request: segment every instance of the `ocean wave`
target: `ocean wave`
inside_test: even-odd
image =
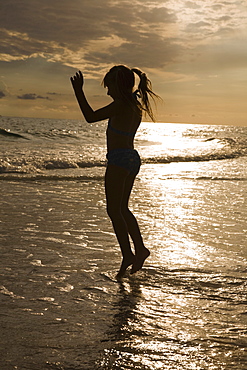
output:
[[[142,163],[146,163],[155,164],[155,163],[160,164],[165,163],[163,164],[175,162],[177,163],[180,162],[193,162],[214,161],[220,160],[231,159],[241,157],[247,155],[247,151],[238,150],[236,151],[227,152],[209,153],[197,155],[187,155],[169,156],[151,157],[142,159]]]
[[[5,129],[0,127],[0,135],[4,138],[17,139],[19,138],[29,140],[28,138],[20,134],[12,132],[12,131]]]
[[[46,171],[42,173],[25,174],[21,173],[9,173],[1,174],[0,181],[9,182],[50,182],[82,182],[93,181],[100,182],[104,180],[104,171],[100,173],[95,174],[95,173],[82,174],[70,173],[63,172],[54,174]],[[232,176],[226,177],[228,176],[190,176],[178,175],[169,175],[161,177],[163,181],[168,180],[175,180],[204,181],[214,182],[218,181],[237,182],[247,182],[247,177]]]
[[[245,177],[229,177],[209,176],[205,176],[191,177],[181,176],[180,178],[184,179],[193,180],[217,181],[247,181],[247,178]]]
[[[1,176],[0,177],[0,181],[13,182],[43,182],[52,181],[56,182],[59,181],[63,181],[67,182],[71,181],[75,182],[76,181],[82,182],[89,181],[95,181],[99,182],[104,180],[104,175],[100,176],[101,175],[70,175],[66,176],[65,174],[58,175],[36,174],[29,175],[17,174],[5,174]]]
[[[219,138],[211,137],[213,138],[209,138],[205,140],[205,142],[214,141],[214,140],[218,142],[220,142],[224,144],[232,145],[236,145],[237,143],[238,142],[234,139],[229,137]]]
[[[0,159],[0,174],[9,173],[18,173],[22,174],[37,173],[48,170],[61,170],[81,168],[106,167],[106,160],[91,159],[91,158],[83,160],[77,158],[73,159],[65,157],[66,158],[53,158],[49,157],[45,158],[33,157],[22,158],[15,157],[11,158]],[[229,152],[210,153],[197,155],[185,155],[150,157],[142,158],[142,164],[163,164],[185,162],[195,162],[212,161],[232,159],[247,155],[246,151],[233,151]]]
[[[41,172],[45,170],[61,170],[81,168],[102,167],[106,165],[105,161],[90,160],[86,161],[79,161],[63,158],[64,159],[58,158],[53,159],[51,158],[44,159],[30,158],[26,159],[12,158],[13,159],[1,160],[0,163],[0,174],[7,173],[19,173],[25,174]]]
[[[94,126],[85,122],[82,127],[80,124],[78,128],[78,122],[73,126],[71,125],[72,121],[67,127],[59,127],[62,122],[51,122],[51,127],[47,125],[49,123],[40,121],[33,125],[30,122],[28,126],[22,124],[20,128],[17,122],[11,124],[11,129],[3,127],[0,127],[0,134],[1,140],[6,142],[13,141],[20,139],[30,140],[30,141],[34,142],[38,141],[47,142],[53,141],[57,143],[64,143],[65,141],[70,142],[76,144],[80,141],[90,140],[90,138],[97,138],[101,137],[104,141],[105,137],[105,127],[97,125]]]

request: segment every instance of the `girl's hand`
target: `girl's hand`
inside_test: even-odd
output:
[[[70,79],[73,87],[75,91],[81,91],[84,83],[84,79],[82,74],[81,71],[79,71],[75,74],[76,75],[70,78]]]

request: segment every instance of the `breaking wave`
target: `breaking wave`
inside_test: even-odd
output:
[[[13,158],[1,159],[0,162],[0,173],[29,173],[40,172],[48,170],[61,170],[81,168],[104,167],[106,166],[106,160],[89,159],[81,160],[66,158],[22,158]],[[236,158],[246,155],[246,151],[236,151],[217,153],[210,153],[198,155],[184,155],[166,156],[142,158],[142,164],[163,164],[185,162],[194,162],[211,161],[224,160]]]

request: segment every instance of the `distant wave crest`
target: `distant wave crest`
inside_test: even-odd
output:
[[[68,159],[62,159],[58,158],[53,159],[49,158],[45,159],[21,159],[17,158],[17,159],[12,158],[11,160],[0,160],[0,173],[33,173],[41,172],[47,170],[52,170],[80,168],[103,167],[105,166],[105,161],[75,161]]]
[[[79,168],[106,167],[106,160],[88,159],[73,159],[65,157],[63,158],[55,158],[47,157],[41,158],[32,156],[21,158],[15,157],[3,159],[0,160],[0,173],[36,173],[48,170],[53,170]],[[247,149],[242,147],[243,148],[237,148],[227,151],[220,151],[218,152],[195,155],[187,154],[189,155],[158,156],[142,158],[142,164],[163,164],[185,162],[194,162],[211,161],[231,159],[247,155]]]
[[[198,155],[173,156],[158,157],[154,157],[146,158],[142,160],[142,163],[159,164],[176,162],[174,163],[183,162],[196,162],[211,161],[229,159],[245,156],[247,153],[243,153],[242,151],[235,151],[233,152],[225,153],[227,152],[218,153],[210,153]]]

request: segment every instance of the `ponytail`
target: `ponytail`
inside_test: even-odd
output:
[[[160,98],[152,90],[152,85],[146,74],[139,69],[135,68],[131,69],[126,66],[122,65],[116,65],[108,71],[103,80],[103,84],[105,88],[112,80],[116,85],[118,93],[123,99],[134,107],[134,108],[138,105],[139,108],[148,114],[152,121],[155,121],[154,116],[150,102],[149,97],[155,102],[155,98]],[[137,91],[133,93],[133,88],[135,84],[135,78],[134,73],[138,75],[140,80]],[[137,97],[141,99],[137,101]]]
[[[149,99],[150,96],[154,102],[155,98],[159,98],[159,96],[155,94],[152,90],[152,84],[150,80],[148,79],[147,75],[140,70],[136,68],[133,68],[132,71],[138,75],[140,79],[137,92],[136,95],[139,94],[141,99],[141,104],[142,108],[149,116],[152,120],[153,121],[155,121],[154,115],[152,109]]]

